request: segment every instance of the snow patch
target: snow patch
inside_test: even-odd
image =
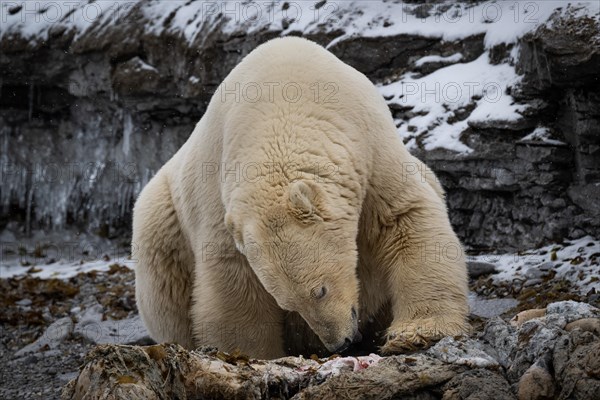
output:
[[[204,29],[230,34],[236,32],[251,34],[258,31],[272,31],[285,35],[295,31],[308,35],[342,30],[346,33],[337,42],[356,36],[369,37],[386,37],[407,34],[436,38],[447,41],[456,40],[475,35],[484,34],[486,49],[502,43],[513,44],[521,37],[546,22],[553,13],[565,13],[567,8],[577,16],[595,16],[600,10],[597,1],[579,1],[570,3],[569,7],[562,1],[487,1],[476,4],[456,4],[448,0],[433,5],[425,15],[416,11],[421,5],[402,2],[350,1],[336,2],[328,1],[317,8],[315,2],[265,2],[229,0],[217,2],[147,0],[142,5],[146,31],[158,36],[166,31],[180,34],[190,41],[195,41]],[[113,0],[85,0],[62,2],[58,1],[41,0],[34,2],[4,2],[1,9],[0,37],[18,34],[33,41],[43,41],[48,39],[50,30],[60,28],[75,29],[77,38],[89,30],[96,30],[100,33],[126,18],[131,9],[137,6],[140,0],[117,2]]]
[[[494,65],[490,63],[489,52],[485,52],[477,59],[471,62],[454,64],[438,70],[424,77],[417,77],[410,73],[406,74],[398,81],[378,87],[381,93],[391,103],[408,109],[416,115],[406,122],[402,120],[396,120],[400,137],[406,142],[423,135],[424,150],[443,148],[463,153],[469,153],[473,150],[459,140],[461,133],[467,129],[469,122],[496,120],[515,121],[523,118],[519,112],[524,110],[524,106],[515,104],[514,99],[508,93],[509,89],[521,81],[521,77],[517,75],[514,67],[507,64]],[[456,121],[457,115],[468,106],[474,105],[474,109],[466,119]]]
[[[437,55],[432,55],[423,57],[415,62],[415,67],[420,67],[426,64],[431,63],[455,63],[463,59],[463,55],[461,53],[457,53],[450,56],[444,57]]]
[[[147,71],[158,72],[158,71],[154,66],[150,65],[142,60],[136,57],[137,59],[137,65],[136,65],[138,70],[143,70]]]
[[[588,236],[582,238],[565,243],[546,246],[539,249],[532,250],[509,254],[469,256],[468,260],[487,262],[494,264],[498,273],[491,276],[495,283],[519,281],[525,281],[536,278],[534,271],[552,270],[556,272],[554,280],[564,279],[570,282],[580,293],[585,294],[591,290],[600,291],[600,256],[600,241]]]
[[[562,141],[551,138],[551,132],[547,127],[539,126],[531,133],[519,140],[519,142],[540,142],[545,144],[554,145],[566,145],[566,143]]]
[[[0,5],[0,38],[17,34],[33,42],[42,42],[48,40],[50,32],[62,29],[75,31],[75,40],[96,26],[106,28],[119,22],[139,0],[124,2],[116,2],[112,0],[104,0],[92,1],[86,0],[70,1],[36,0],[38,1],[4,2]]]
[[[94,260],[86,262],[82,260],[77,262],[62,260],[51,263],[41,263],[34,266],[22,266],[18,261],[14,260],[13,262],[3,262],[0,266],[0,278],[5,279],[20,276],[27,275],[31,277],[43,279],[61,279],[66,280],[80,273],[85,273],[93,271],[106,272],[110,270],[111,265],[117,264],[116,261]],[[133,264],[127,263],[118,263],[118,264],[127,266],[133,270]]]

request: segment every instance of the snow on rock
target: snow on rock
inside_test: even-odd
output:
[[[140,7],[147,20],[145,30],[158,36],[165,32],[179,33],[190,41],[195,40],[204,26],[226,33],[263,31],[268,30],[285,35],[292,32],[300,32],[308,35],[333,31],[343,31],[342,39],[357,36],[370,37],[383,37],[408,34],[439,38],[445,41],[456,40],[474,35],[484,34],[487,49],[502,43],[514,43],[521,37],[546,22],[553,13],[564,12],[565,3],[561,1],[485,1],[478,4],[457,4],[448,0],[424,8],[419,4],[406,3],[402,1],[286,2],[264,2],[228,0],[219,2],[189,1],[136,0],[125,2],[115,2],[111,0],[85,0],[62,2],[44,0],[35,2],[9,3],[2,6],[3,23],[0,29],[0,37],[17,34],[35,41],[47,39],[50,31],[58,29],[74,29],[78,37],[89,30],[103,31],[112,25],[122,22],[133,8]],[[570,8],[576,10],[578,15],[596,15],[599,11],[598,3],[593,1],[577,1],[571,3]]]
[[[112,265],[116,264],[115,261],[100,259],[101,260],[79,261],[60,260],[50,263],[39,263],[32,267],[28,266],[24,267],[17,260],[7,261],[0,264],[0,278],[4,279],[27,274],[29,276],[42,279],[68,279],[80,273],[86,273],[92,271],[105,272],[110,271]],[[133,268],[133,263],[128,265]]]
[[[600,241],[588,236],[561,244],[550,245],[537,249],[510,254],[469,256],[469,260],[487,262],[495,264],[498,273],[490,276],[495,283],[521,281],[525,286],[528,282],[536,283],[540,280],[550,275],[551,271],[555,272],[554,280],[563,279],[567,280],[583,294],[587,293],[591,290],[600,291]]]
[[[129,60],[124,68],[127,72],[131,72],[126,69],[130,69],[137,72],[142,71],[158,72],[158,70],[153,66],[149,64],[137,56]]]
[[[8,229],[0,234],[3,255],[0,259],[0,278],[6,279],[18,276],[26,276],[34,278],[47,279],[53,278],[66,280],[75,276],[80,273],[86,273],[91,271],[108,272],[119,266],[126,266],[133,270],[136,260],[132,259],[128,243],[113,241],[90,234],[47,230],[34,232],[31,237],[15,237]]]
[[[415,67],[420,67],[428,63],[444,63],[453,64],[463,60],[463,56],[460,52],[450,56],[444,57],[436,55],[426,56],[421,58],[415,62]]]
[[[57,31],[75,31],[75,40],[89,33],[100,36],[116,25],[129,22],[127,18],[135,13],[144,19],[143,27],[146,33],[157,36],[167,33],[180,35],[196,47],[211,37],[205,32],[217,32],[224,36],[249,35],[258,32],[271,32],[283,36],[293,33],[300,33],[307,36],[343,32],[326,47],[331,48],[346,40],[357,37],[384,38],[402,35],[411,35],[454,42],[474,35],[484,35],[485,50],[501,44],[516,44],[519,38],[545,24],[554,16],[569,13],[569,17],[586,16],[598,18],[600,7],[596,1],[578,1],[567,4],[561,1],[484,1],[477,4],[455,3],[449,0],[427,5],[393,1],[262,2],[229,0],[220,2],[143,0],[116,2],[112,0],[85,0],[64,2],[43,0],[34,2],[8,2],[1,7],[0,38],[18,36],[32,42],[44,42]],[[416,61],[416,67],[433,62],[454,64],[424,77],[405,75],[398,81],[382,87],[382,94],[397,97],[390,102],[400,101],[400,105],[411,107],[417,115],[407,123],[399,122],[399,133],[411,148],[417,145],[415,138],[424,134],[424,150],[444,148],[460,153],[469,153],[473,150],[459,140],[460,134],[473,124],[488,124],[495,121],[515,122],[520,119],[523,106],[517,105],[507,91],[519,81],[513,67],[507,64],[491,65],[487,52],[474,62],[457,64],[464,56],[458,53],[447,57],[429,55]],[[476,104],[467,120],[456,118],[456,112],[472,103]],[[137,58],[134,66],[142,71],[159,73],[156,68]],[[543,138],[536,130],[532,139]],[[517,58],[517,47],[511,57]]]
[[[552,145],[566,145],[566,143],[562,141],[551,138],[551,132],[549,128],[541,126],[538,126],[533,132],[520,139],[519,142],[534,142]]]
[[[424,77],[418,77],[411,73],[405,75],[399,80],[390,84],[380,86],[380,91],[390,104],[396,104],[410,109],[416,115],[408,121],[397,121],[399,134],[410,148],[416,144],[412,139],[422,136],[425,150],[444,148],[463,153],[469,153],[473,150],[459,140],[460,134],[467,129],[470,123],[477,123],[481,121],[496,120],[516,121],[523,117],[518,113],[524,110],[525,106],[515,104],[514,100],[507,92],[521,80],[513,66],[506,64],[493,65],[490,61],[489,52],[485,52],[477,59],[471,62],[454,64],[438,70]],[[458,112],[471,105],[475,107],[467,119],[455,121]]]
[[[478,34],[486,34],[485,43],[489,47],[502,43],[514,43],[518,38],[546,21],[557,7],[563,6],[560,1],[530,2],[502,2],[490,1],[475,5],[456,4],[446,1],[431,7],[425,15],[415,10],[422,10],[418,5],[405,3],[401,1],[387,2],[358,1],[326,2],[319,7],[316,2],[290,2],[283,6],[275,2],[228,1],[216,2],[169,2],[152,0],[145,3],[144,11],[149,21],[148,29],[158,34],[164,30],[180,33],[190,41],[194,40],[203,25],[216,26],[220,13],[228,19],[218,29],[227,33],[242,31],[250,33],[261,30],[268,30],[282,33],[299,32],[307,34],[340,30],[346,32],[328,46],[355,36],[372,37],[383,37],[404,34],[414,34],[427,37],[435,37],[445,40],[455,40]],[[581,2],[582,6],[593,10],[594,2]]]
[[[51,34],[60,30],[74,31],[76,38],[81,36],[89,30],[96,26],[105,28],[109,25],[117,23],[139,0],[124,2],[118,2],[106,0],[93,1],[87,0],[67,1],[39,0],[34,2],[4,2],[1,6],[2,24],[0,24],[0,38],[17,34],[33,42],[42,42],[48,39]]]

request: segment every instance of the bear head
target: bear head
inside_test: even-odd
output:
[[[359,283],[356,272],[357,265],[356,220],[345,213],[336,213],[333,203],[326,192],[316,183],[309,180],[296,180],[284,189],[278,200],[260,208],[250,206],[248,201],[239,202],[228,211],[225,217],[225,225],[233,237],[237,248],[241,251],[266,291],[272,295],[281,309],[298,312],[318,336],[328,350],[332,352],[341,352],[354,341],[361,339],[358,330],[358,311]]]

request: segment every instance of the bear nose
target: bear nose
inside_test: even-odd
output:
[[[353,340],[353,343],[356,343],[362,341],[362,335],[360,331],[358,330],[356,330]]]
[[[343,345],[334,352],[336,353],[341,353],[348,349],[352,342],[349,338],[345,338],[345,341]]]

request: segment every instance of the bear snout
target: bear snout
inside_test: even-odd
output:
[[[334,353],[341,353],[348,349],[352,342],[349,338],[345,338],[344,343],[344,344],[335,350]]]
[[[345,351],[349,348],[351,344],[359,342],[362,340],[362,335],[358,329],[357,323],[355,323],[352,330],[351,334],[343,338],[343,342],[339,342],[333,345],[326,344],[326,346],[330,352],[335,353],[341,353]]]

